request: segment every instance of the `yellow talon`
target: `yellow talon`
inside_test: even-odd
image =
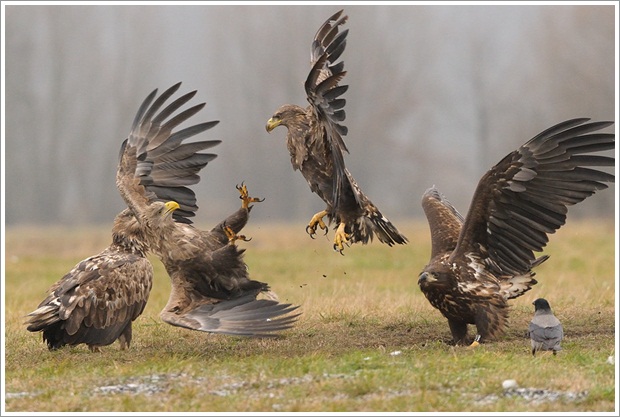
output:
[[[263,199],[253,197],[249,197],[247,187],[242,181],[241,185],[236,185],[237,190],[240,192],[240,198],[242,201],[242,208],[246,209],[250,208],[250,203],[259,202],[260,202],[264,201],[264,197]]]
[[[324,210],[315,214],[311,219],[309,223],[306,228],[306,232],[310,235],[310,237],[314,239],[314,235],[316,234],[316,230],[317,226],[326,232],[323,234],[327,234],[327,227],[322,218],[328,214],[326,210]]]
[[[345,223],[340,223],[336,231],[334,242],[334,250],[339,252],[342,256],[344,248],[343,244],[348,244],[349,239],[350,235],[345,232]]]
[[[468,349],[473,349],[480,345],[479,340],[480,342],[481,337],[480,334],[477,334],[474,340],[467,348]]]
[[[237,240],[248,241],[252,240],[250,239],[252,238],[246,238],[246,236],[244,235],[238,235],[228,226],[224,226],[224,231],[229,240],[229,244],[234,245]]]

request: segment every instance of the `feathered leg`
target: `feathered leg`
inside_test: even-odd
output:
[[[130,321],[121,334],[118,339],[119,341],[121,350],[125,350],[125,349],[129,348],[132,338],[132,321],[131,323]]]
[[[451,330],[453,341],[456,345],[464,341],[467,335],[467,323],[459,321],[452,320],[448,320],[450,330]]]

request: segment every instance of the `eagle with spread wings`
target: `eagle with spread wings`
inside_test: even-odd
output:
[[[275,332],[290,328],[299,314],[286,315],[299,307],[280,303],[273,299],[256,298],[262,294],[275,298],[267,283],[250,279],[247,267],[243,259],[244,251],[235,244],[236,240],[246,238],[238,234],[247,222],[252,203],[262,200],[249,197],[245,185],[238,186],[242,203],[241,208],[209,231],[201,231],[192,225],[190,219],[197,209],[195,195],[187,186],[199,182],[198,172],[216,156],[197,152],[220,143],[216,141],[182,143],[185,139],[214,126],[218,122],[206,122],[173,132],[175,128],[201,109],[204,102],[174,115],[196,92],[187,93],[161,109],[179,87],[180,82],[158,96],[156,89],[145,100],[139,109],[128,137],[122,144],[116,180],[120,194],[139,222],[149,251],[159,257],[170,276],[172,287],[168,302],[160,314],[163,321],[172,325],[206,332],[258,337],[275,336]],[[161,215],[173,211],[173,216]]]
[[[577,204],[614,181],[614,175],[591,167],[610,167],[615,165],[615,158],[597,153],[615,149],[615,134],[597,132],[614,122],[594,122],[581,118],[562,122],[542,132],[505,157],[482,177],[475,191],[467,216],[463,218],[449,201],[434,187],[423,193],[422,204],[431,232],[431,259],[419,276],[418,283],[425,297],[447,318],[454,344],[467,343],[468,324],[476,325],[477,333],[472,345],[477,345],[478,341],[495,338],[503,333],[508,323],[508,300],[522,295],[537,283],[533,269],[548,259],[546,255],[536,257],[533,252],[541,252],[548,242],[548,236],[565,224],[568,206]]]
[[[100,253],[80,262],[49,289],[48,295],[28,317],[27,330],[34,332],[41,331],[50,351],[66,345],[86,344],[92,352],[119,339],[121,350],[129,347],[132,337],[132,323],[143,311],[149,297],[153,280],[153,268],[145,254],[152,252],[160,255],[171,275],[173,285],[168,304],[162,313],[162,319],[171,324],[209,332],[253,336],[268,336],[290,327],[297,316],[282,316],[298,308],[272,300],[255,299],[260,292],[270,294],[268,284],[250,280],[242,257],[243,252],[234,245],[236,239],[247,239],[238,234],[247,223],[253,202],[263,201],[250,197],[244,184],[238,187],[242,201],[241,207],[209,231],[201,232],[192,227],[190,219],[198,209],[194,192],[186,186],[199,182],[198,172],[217,156],[198,152],[221,143],[217,140],[187,143],[183,141],[216,125],[216,121],[197,125],[172,133],[174,128],[200,110],[205,104],[197,105],[163,122],[195,95],[195,91],[180,97],[156,115],[154,114],[179,87],[179,83],[166,91],[149,107],[156,95],[157,89],[148,96],[138,112],[129,139],[123,143],[117,177],[121,194],[129,195],[134,203],[133,210],[127,207],[116,216],[112,230],[112,244]],[[154,235],[163,228],[170,229],[170,234]]]
[[[379,241],[388,245],[405,244],[408,240],[379,210],[362,191],[345,165],[343,153],[348,151],[343,139],[348,130],[342,123],[345,119],[345,99],[341,97],[347,90],[348,85],[338,85],[346,73],[343,61],[337,62],[345,48],[348,30],[339,31],[339,27],[345,23],[348,17],[340,10],[324,22],[315,35],[311,48],[311,70],[305,82],[305,89],[310,105],[306,108],[288,104],[279,108],[268,121],[266,127],[269,132],[281,125],[288,129],[286,139],[293,169],[300,171],[308,183],[312,192],[320,196],[327,205],[326,209],[314,215],[306,228],[308,234],[314,238],[318,226],[327,233],[327,226],[323,220],[326,216],[329,223],[336,222],[336,229],[333,248],[343,254],[344,245],[359,242],[366,244],[376,235]]]

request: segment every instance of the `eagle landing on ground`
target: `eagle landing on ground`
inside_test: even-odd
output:
[[[535,257],[534,252],[541,252],[548,242],[548,235],[559,229],[566,221],[568,206],[577,204],[614,181],[614,175],[591,168],[595,166],[614,167],[615,158],[593,153],[615,149],[615,134],[597,133],[614,122],[588,122],[589,119],[573,119],[558,124],[542,132],[503,159],[482,177],[475,191],[467,216],[463,218],[449,202],[433,187],[425,192],[421,201],[430,227],[432,244],[430,261],[419,276],[418,284],[430,303],[447,318],[454,343],[466,343],[468,323],[477,327],[476,341],[495,338],[503,333],[508,323],[508,300],[522,295],[537,283],[533,269],[547,260],[547,256]]]
[[[296,105],[285,105],[279,108],[268,121],[266,127],[268,132],[281,125],[288,129],[286,140],[294,170],[299,170],[308,183],[312,192],[320,196],[327,206],[324,210],[314,215],[306,228],[307,233],[313,238],[318,227],[328,232],[323,218],[327,217],[329,223],[335,222],[336,230],[333,247],[342,254],[345,245],[359,242],[366,244],[376,236],[381,242],[391,246],[395,244],[405,244],[407,240],[379,210],[362,191],[345,165],[343,153],[348,151],[343,139],[348,130],[342,123],[345,119],[345,99],[341,97],[349,86],[338,84],[345,74],[343,61],[336,62],[345,49],[348,30],[340,32],[338,28],[348,20],[341,10],[328,19],[317,31],[311,47],[311,70],[305,82],[305,89],[310,105],[305,109]]]

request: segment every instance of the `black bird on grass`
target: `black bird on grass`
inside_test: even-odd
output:
[[[552,351],[554,356],[562,349],[560,345],[563,338],[563,327],[559,320],[555,317],[547,300],[542,298],[537,298],[533,303],[535,309],[534,316],[529,325],[529,334],[531,341],[532,355],[535,355],[537,351]]]

